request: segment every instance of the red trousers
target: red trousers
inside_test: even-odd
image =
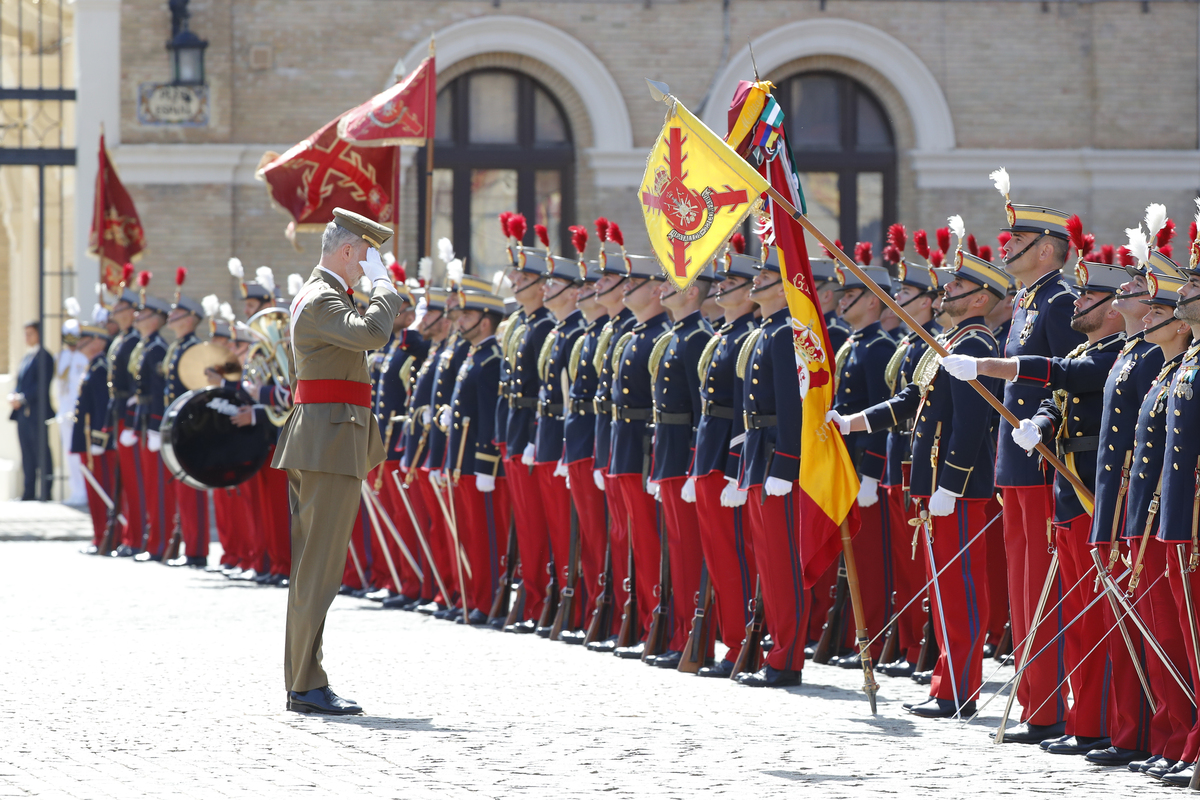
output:
[[[448,605],[453,604],[459,593],[458,567],[453,548],[453,540],[441,506],[438,501],[438,496],[445,504],[445,494],[443,488],[433,486],[429,479],[429,469],[419,468],[414,484],[418,486],[423,505],[429,516],[429,526],[426,530],[432,555],[438,570],[447,590],[455,596],[442,598],[442,602]],[[442,594],[439,590],[434,596],[435,599]]]
[[[269,519],[265,527],[267,553],[270,564],[270,573],[286,577],[290,575],[291,559],[291,514],[288,493],[288,480],[286,471],[264,466],[258,476],[262,494],[261,507]],[[273,446],[266,461],[269,466],[274,453]]]
[[[237,523],[243,527],[246,549],[239,564],[242,569],[252,569],[259,573],[266,570],[267,536],[270,509],[266,507],[262,493],[262,487],[259,477],[261,470],[248,480],[236,487],[235,511]]]
[[[558,586],[560,590],[568,585],[568,574],[570,563],[570,544],[571,500],[565,477],[555,477],[553,473],[557,465],[551,461],[532,465],[532,477],[537,487],[536,501],[540,503],[545,523]],[[564,630],[576,630],[579,626],[582,613],[580,603],[573,603],[573,619],[564,621]]]
[[[802,670],[804,663],[804,652],[809,610],[803,585],[800,538],[799,491],[795,486],[792,492],[783,496],[762,496],[761,487],[751,488],[744,509],[749,520],[755,560],[761,580],[766,627],[775,643],[766,658],[766,663],[776,669]]]
[[[956,688],[960,704],[977,698],[982,679],[982,652],[985,641],[988,602],[986,584],[986,544],[982,537],[967,547],[972,537],[981,530],[986,522],[986,500],[959,500],[952,514],[942,517],[931,517],[933,565],[926,550],[926,581],[931,581],[937,569],[949,566],[937,579],[936,589],[930,589],[933,630],[939,646],[940,654],[932,675],[930,697],[954,701]]]
[[[1088,540],[1092,521],[1090,516],[1082,515],[1066,526],[1055,526],[1056,545],[1065,595],[1062,608],[1064,623],[1073,623],[1064,631],[1066,662],[1069,666],[1068,678],[1072,701],[1066,719],[1066,733],[1080,737],[1102,737],[1108,735],[1111,691],[1111,671],[1104,642],[1106,630],[1103,599],[1084,612],[1090,602],[1097,597],[1094,563],[1091,556],[1091,546]]]
[[[696,503],[685,503],[679,495],[687,476],[659,480],[660,501],[667,534],[673,616],[668,649],[682,652],[686,645],[696,607],[703,559]]]
[[[729,649],[723,658],[729,661],[736,661],[745,636],[745,627],[749,620],[749,604],[753,597],[757,572],[754,562],[754,553],[746,523],[746,506],[734,508],[721,506],[719,498],[727,483],[723,473],[715,471],[696,480],[696,511],[701,546],[714,592],[715,618],[722,643]]]
[[[648,631],[653,612],[659,601],[661,556],[660,541],[662,520],[658,502],[643,489],[641,474],[622,474],[614,476],[615,486],[620,495],[624,513],[628,522],[628,540],[635,569],[635,582],[643,635]],[[614,548],[614,563],[617,556]]]
[[[520,557],[519,571],[525,588],[524,619],[537,621],[542,613],[549,582],[550,537],[545,507],[541,495],[541,487],[532,467],[523,464],[519,455],[505,460],[505,474],[508,481]]]
[[[1003,636],[1004,628],[1010,621],[1007,566],[1003,520],[999,519],[986,530],[983,537],[987,545],[987,574],[986,579],[989,599],[988,642],[997,646]],[[986,511],[988,524],[1002,513],[1002,506],[994,497],[988,500]]]
[[[175,515],[174,498],[169,485],[171,478],[158,452],[152,452],[143,444],[138,447],[143,485],[143,496],[146,513],[146,526],[147,534],[144,549],[154,555],[161,556],[165,549],[173,529]]]
[[[391,473],[400,469],[400,461],[384,461],[368,477],[368,484],[373,488],[379,486],[376,495],[384,511],[392,522],[406,546],[423,573],[429,572],[428,563],[412,525],[411,519],[401,497]],[[390,574],[382,575],[376,570],[375,575],[376,585],[413,599],[423,597],[421,581],[388,531],[388,547],[401,580],[400,586],[394,586]],[[388,572],[384,563],[384,573]],[[432,593],[424,596],[432,597]]]
[[[213,501],[218,537],[222,547],[221,564],[227,566],[238,566],[245,550],[244,537],[244,530],[238,526],[234,498],[231,490],[220,488],[213,491]]]
[[[1146,544],[1141,575],[1134,597],[1134,607],[1163,649],[1167,658],[1184,676],[1188,678],[1189,645],[1184,632],[1186,617],[1181,617],[1181,608],[1176,602],[1169,579],[1161,579],[1168,565],[1168,555],[1174,560],[1174,546],[1151,537]],[[1150,749],[1154,753],[1176,761],[1183,759],[1186,743],[1194,723],[1195,709],[1186,695],[1157,654],[1147,646],[1146,674],[1158,708],[1151,722]],[[1140,543],[1131,541],[1133,553],[1137,552]]]
[[[616,476],[604,475],[606,502],[609,518],[609,540],[611,547],[611,554],[614,594],[612,620],[612,634],[617,635],[620,629],[623,608],[628,596],[627,582],[629,577],[629,519]]]
[[[171,481],[175,499],[175,507],[181,524],[181,536],[185,554],[189,557],[207,557],[209,549],[210,527],[208,504],[208,492],[197,490],[188,486],[181,481]],[[223,559],[222,563],[235,563]]]
[[[921,600],[912,600],[919,594],[924,595],[926,560],[924,549],[918,540],[914,554],[913,538],[919,531],[908,523],[918,515],[910,502],[906,503],[903,486],[891,486],[884,489],[885,498],[881,498],[880,504],[887,502],[886,514],[880,514],[886,527],[891,550],[891,568],[893,591],[886,620],[902,609],[896,623],[898,644],[897,656],[915,664],[919,655],[925,619]]]
[[[118,442],[116,450],[121,472],[121,487],[120,508],[127,522],[121,529],[121,543],[136,550],[142,549],[144,543],[147,514],[143,498],[143,484],[142,463],[139,453],[141,445],[124,446]],[[118,435],[125,430],[124,425],[118,425]]]
[[[1064,612],[1059,602],[1063,588],[1061,573],[1054,581],[1045,608],[1045,615],[1032,642],[1025,643],[1048,573],[1051,559],[1048,532],[1053,509],[1052,486],[1037,487],[1006,487],[1002,489],[1004,511],[1003,522],[1014,649],[1028,646],[1030,658],[1057,637],[1056,646],[1047,649],[1029,663],[1018,685],[1017,698],[1023,709],[1021,721],[1039,725],[1049,725],[1065,720],[1067,708],[1064,655],[1065,647],[1060,634]]]
[[[1180,558],[1181,552],[1185,571],[1190,552],[1190,544],[1166,543],[1168,551],[1167,575],[1177,606],[1177,615],[1184,629],[1184,642],[1189,670],[1185,670],[1182,663],[1177,663],[1178,668],[1186,675],[1190,674],[1190,682],[1194,692],[1200,684],[1200,665],[1197,661],[1197,652],[1200,647],[1200,617],[1196,617],[1200,609],[1195,605],[1200,596],[1200,570],[1189,572],[1181,571]],[[1200,722],[1193,708],[1193,725],[1187,736],[1181,760],[1194,764],[1200,750]],[[1192,599],[1192,608],[1188,608],[1185,580],[1189,586]],[[1187,706],[1182,709],[1186,711],[1191,707]]]
[[[455,504],[460,510],[458,521],[462,545],[472,569],[471,576],[463,576],[467,584],[466,607],[469,611],[478,610],[485,614],[489,613],[502,573],[501,555],[507,542],[510,513],[507,482],[506,478],[497,478],[493,492],[478,491],[475,475],[463,474],[454,490]]]
[[[1109,723],[1108,734],[1114,746],[1132,750],[1151,751],[1152,714],[1127,646],[1119,628],[1110,601],[1101,601],[1099,605],[1103,610],[1103,630],[1108,632],[1107,649],[1112,675],[1112,704],[1108,715]],[[1139,663],[1144,671],[1147,663],[1146,655],[1147,647],[1140,632],[1131,620],[1125,618],[1125,625]],[[1106,543],[1096,546],[1103,562],[1107,564],[1110,548]]]
[[[596,599],[603,590],[603,579],[604,559],[607,540],[608,516],[604,493],[596,487],[593,476],[593,460],[589,458],[568,465],[571,498],[575,506],[579,525],[581,572],[576,601],[582,609],[584,628],[590,622],[592,610]]]
[[[262,512],[252,494],[251,479],[236,486],[214,490],[213,497],[218,533],[224,552],[222,564],[259,571],[263,566],[264,547],[260,533],[260,520]]]
[[[102,454],[89,456],[85,454],[80,457],[92,472],[96,480],[112,500],[113,490],[115,456],[112,451],[106,451]],[[85,481],[89,508],[93,526],[93,545],[99,547],[103,540],[108,518],[108,508],[90,482]]]

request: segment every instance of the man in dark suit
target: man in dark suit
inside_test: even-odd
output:
[[[50,403],[50,385],[55,369],[54,359],[40,344],[40,322],[35,320],[27,323],[24,329],[26,344],[30,349],[23,358],[19,367],[15,391],[8,396],[12,412],[9,419],[17,421],[24,477],[22,500],[50,501],[53,482],[53,471],[46,422],[56,414]]]

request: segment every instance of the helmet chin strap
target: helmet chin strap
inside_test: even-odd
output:
[[[1006,267],[1009,266],[1031,249],[1045,234],[1039,234],[1024,248],[1016,254],[1009,256],[1004,259],[1004,263]]]
[[[569,282],[565,282],[564,288],[559,291],[553,295],[549,297],[543,298],[543,303],[550,302],[556,299],[562,294],[573,286],[573,283]]]
[[[734,292],[739,291],[753,282],[750,279],[742,278],[740,283],[738,285],[727,290],[723,290],[718,286],[715,296],[718,300],[722,299],[726,294],[730,294]]]
[[[479,327],[482,322],[484,318],[482,313],[476,323],[469,328],[465,330],[459,332],[459,335],[466,339],[470,342],[469,334]]]
[[[1158,325],[1148,328],[1143,331],[1143,337],[1158,330],[1170,324],[1182,321],[1172,316]]]
[[[1073,321],[1087,315],[1097,308],[1098,308],[1106,304],[1110,298],[1114,297],[1115,293],[1110,292],[1103,298],[1085,309],[1074,314],[1071,319]]]
[[[1200,293],[1195,296],[1191,297],[1187,299],[1180,299],[1177,304],[1177,307],[1187,305],[1200,300]]]
[[[615,290],[622,285],[623,281],[618,281],[613,284],[610,288],[602,292],[594,292],[594,295],[598,298],[603,297],[609,294]]]
[[[1149,295],[1149,291],[1140,291],[1142,292],[1127,293],[1117,292],[1113,294],[1114,299],[1117,300],[1129,299],[1147,296]]]
[[[769,288],[782,283],[782,277],[780,279],[767,284],[752,288],[750,294],[756,294]]]
[[[519,289],[514,290],[514,298],[518,297],[524,292],[531,288],[540,284],[544,280],[540,275],[537,278]]]

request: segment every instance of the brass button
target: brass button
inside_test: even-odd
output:
[[[1024,399],[1022,398],[1018,398],[1018,404],[1020,405],[1024,405]]]
[[[1073,397],[1072,400],[1073,403],[1079,403],[1080,401],[1079,397]]]
[[[1109,465],[1105,465],[1105,470],[1107,471],[1111,471],[1111,466]]]

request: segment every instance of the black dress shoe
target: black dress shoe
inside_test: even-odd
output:
[[[352,590],[351,595],[352,596],[358,599],[364,599],[367,595],[377,590],[372,586],[367,586],[360,589]]]
[[[235,578],[241,581],[252,582],[256,581],[260,574],[255,569],[251,568],[243,571]]]
[[[205,569],[206,572],[213,573],[222,572],[227,569],[232,567],[228,565],[218,562],[217,564],[211,566],[207,566]]]
[[[1039,747],[1043,750],[1047,750],[1052,745],[1071,740],[1075,737],[1069,736],[1064,734],[1063,736],[1051,738],[1043,740],[1039,743]],[[1096,749],[1092,747],[1087,750]]]
[[[153,562],[161,562],[163,556],[144,551],[134,556],[133,560],[138,563]]]
[[[778,687],[795,686],[801,684],[801,672],[794,670],[779,670],[765,664],[757,673],[740,673],[736,679],[741,685],[759,687]]]
[[[275,575],[269,572],[260,572],[253,581],[259,585],[271,585],[273,580],[275,579]]]
[[[430,601],[417,607],[416,611],[424,615],[430,616],[438,611],[446,608],[446,606],[440,603],[434,601]]]
[[[760,646],[763,653],[766,654],[773,648],[774,644],[772,636],[768,633],[762,637]]]
[[[806,660],[811,660],[815,656],[816,648],[815,644],[810,644],[805,647],[804,651]]]
[[[551,626],[535,626],[535,632],[537,636],[548,639],[551,632],[552,628]]]
[[[1169,759],[1165,758],[1145,771],[1150,776],[1161,780],[1165,775],[1176,773],[1189,767],[1189,763],[1182,761],[1174,762]]]
[[[368,600],[381,603],[390,598],[397,596],[389,589],[384,588],[382,589],[378,589],[363,596]]]
[[[983,658],[987,659],[992,658],[995,654],[996,649],[995,645],[989,643],[985,643],[983,650]]]
[[[702,667],[697,673],[700,677],[729,678],[733,673],[734,662],[726,659],[723,659],[710,666]]]
[[[582,645],[586,637],[586,631],[581,630],[569,631],[564,631],[560,632],[559,641],[573,645]]]
[[[432,615],[435,619],[444,620],[452,619],[457,611],[456,607],[455,609],[444,607],[434,611]]]
[[[1144,760],[1130,762],[1127,766],[1130,771],[1143,773],[1166,758],[1161,755],[1152,755]]]
[[[101,553],[98,546],[93,544],[83,548],[78,551],[82,554],[87,555],[97,555]]]
[[[911,677],[915,670],[915,665],[903,659],[881,666],[876,670],[887,676],[900,678]]]
[[[233,580],[237,580],[244,570],[237,566],[232,566],[222,570],[223,575],[228,579]]]
[[[1089,762],[1103,766],[1126,766],[1132,762],[1144,760],[1150,756],[1149,752],[1121,748],[1112,746],[1106,748],[1093,750],[1087,753],[1085,757]]]
[[[189,566],[190,558],[184,555],[182,555],[164,562],[171,567],[182,567]]]
[[[613,652],[617,657],[625,659],[641,659],[644,653],[645,647],[645,643],[641,642],[635,645],[627,647],[617,647]]]
[[[615,652],[617,639],[614,637],[610,637],[606,639],[594,641],[586,645],[587,650],[593,652],[608,653]]]
[[[857,653],[836,660],[836,665],[844,669],[862,669],[861,656]]]
[[[1043,747],[1047,752],[1054,754],[1073,755],[1084,755],[1094,750],[1106,748],[1111,745],[1111,740],[1107,737],[1093,737],[1065,736]]]
[[[534,633],[537,627],[537,620],[524,620],[505,627],[503,632],[525,634]]]
[[[346,584],[342,584],[339,588],[338,593],[340,595],[350,596],[355,590],[354,588]]]
[[[138,552],[140,552],[122,543],[117,549],[113,551],[112,556],[122,558],[135,556]]]
[[[666,669],[677,669],[682,657],[682,652],[671,650],[656,657],[653,661],[654,666]]]
[[[475,609],[471,611],[466,620],[466,624],[473,626],[484,626],[487,624],[488,618],[486,613],[478,609]]]
[[[913,672],[910,677],[913,681],[920,685],[926,686],[931,685],[932,674],[932,670],[919,672]]]
[[[208,565],[208,560],[207,556],[188,556],[185,560],[185,566],[197,569],[206,570]]]
[[[314,713],[332,715],[355,715],[364,713],[362,708],[351,701],[339,697],[327,686],[304,692],[288,691],[287,710],[303,713]]]
[[[1195,768],[1195,764],[1189,764],[1185,762],[1178,762],[1173,770],[1164,775],[1160,778],[1165,784],[1174,786],[1189,787]]]
[[[1027,723],[1021,723],[1005,730],[1004,743],[1040,744],[1043,740],[1059,738],[1065,734],[1065,721],[1049,725],[1035,725]]]
[[[408,610],[410,606],[415,608],[415,604],[419,604],[419,600],[400,594],[382,600],[382,608],[387,609],[393,609]]]
[[[423,605],[425,605],[427,601],[422,599],[417,599],[403,606],[403,610],[415,612]]]
[[[956,703],[952,700],[930,698],[922,703],[913,705],[907,709],[911,713],[918,716],[928,718],[951,718],[957,715],[964,718],[973,715],[976,709],[976,701],[969,701],[956,708]]]

